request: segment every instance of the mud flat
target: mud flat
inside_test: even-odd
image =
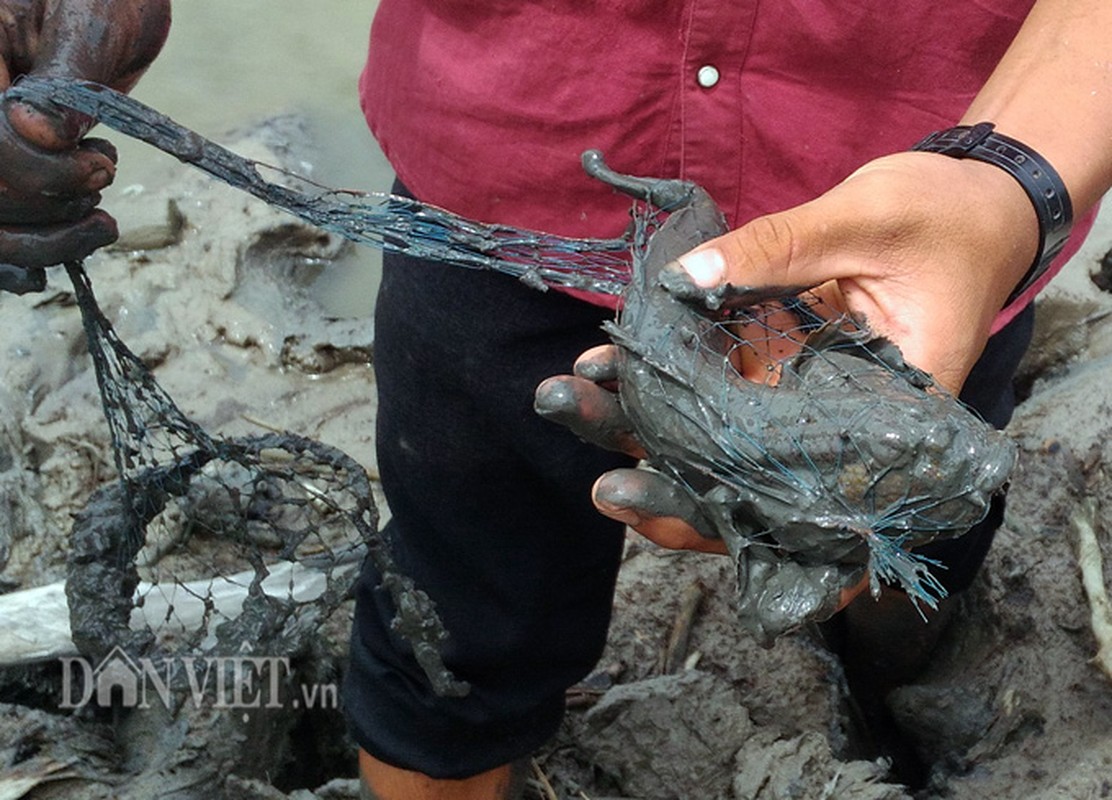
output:
[[[914,791],[892,781],[885,764],[863,744],[839,662],[806,631],[762,649],[736,625],[731,568],[724,558],[663,552],[631,538],[620,580],[610,644],[596,674],[568,695],[571,708],[560,736],[535,759],[530,797],[646,800],[824,798],[1080,798],[1112,796],[1112,681],[1092,660],[1098,648],[1077,563],[1077,514],[1088,514],[1104,557],[1103,585],[1112,585],[1112,478],[1105,466],[1112,458],[1112,298],[1088,278],[1112,243],[1108,224],[1099,226],[1086,249],[1041,301],[1038,338],[1021,376],[1024,401],[1009,431],[1022,448],[1006,523],[960,617],[923,676],[888,697],[900,743],[923,767],[923,785]],[[346,254],[344,244],[184,169],[167,188],[135,192],[119,212],[126,237],[117,250],[99,254],[87,264],[102,306],[126,343],[144,359],[184,411],[210,430],[231,436],[284,428],[334,444],[374,470],[373,344],[368,318],[330,320],[313,293],[316,279]],[[55,661],[0,669],[0,798],[356,798],[353,751],[337,708],[282,707],[245,714],[215,707],[63,708],[61,664]],[[0,590],[8,595],[62,579],[70,517],[112,472],[109,444],[71,295],[59,271],[44,295],[0,298],[7,336],[0,353],[0,486]],[[320,631],[317,647],[300,655],[295,674],[306,685],[337,686],[343,675],[350,609],[344,607]],[[312,158],[300,123],[286,117],[238,139],[234,148],[254,158],[304,167]]]

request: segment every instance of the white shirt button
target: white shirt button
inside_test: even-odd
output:
[[[716,85],[721,77],[718,69],[712,65],[705,65],[699,68],[696,78],[699,86],[709,89]]]

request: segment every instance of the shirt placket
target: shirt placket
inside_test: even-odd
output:
[[[732,214],[738,203],[744,145],[742,124],[743,106],[743,66],[750,40],[758,2],[699,0],[690,0],[687,9],[681,70],[679,160],[681,176],[704,185],[723,209]]]

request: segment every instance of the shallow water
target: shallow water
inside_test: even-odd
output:
[[[174,20],[167,46],[132,95],[209,138],[219,139],[231,131],[276,114],[295,112],[309,118],[319,154],[312,167],[314,179],[335,187],[387,191],[393,174],[367,129],[358,102],[356,82],[366,55],[367,38],[376,1],[370,0],[238,0],[190,0],[174,3]],[[313,289],[330,316],[370,316],[380,268],[379,252],[358,247],[346,259],[324,272]],[[111,138],[122,152],[116,185],[106,193],[105,205],[111,212],[114,196],[123,189],[163,185],[177,162],[153,148],[102,130],[96,133]]]

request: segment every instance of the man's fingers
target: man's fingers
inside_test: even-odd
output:
[[[626,453],[636,458],[644,457],[644,451],[633,435],[629,421],[621,407],[616,394],[606,390],[589,380],[573,376],[556,376],[543,381],[535,391],[534,408],[540,416],[569,428],[581,438],[606,449]]]
[[[43,268],[36,268],[26,269],[9,264],[0,263],[0,291],[8,292],[21,295],[31,292],[39,292],[44,290],[46,286],[46,276]]]
[[[54,151],[36,145],[9,122],[9,115],[4,112],[21,104],[6,104],[0,107],[0,179],[10,190],[26,194],[44,194],[56,197],[71,197],[85,193],[100,191],[111,183],[115,174],[114,150],[100,139],[78,147],[75,140],[71,141],[68,150]]]
[[[170,0],[131,0],[127,2],[100,0],[86,0],[76,4],[48,4],[42,22],[34,65],[30,75],[77,77],[105,84],[121,91],[129,91],[158,53],[168,35],[171,18]]]
[[[797,628],[807,620],[820,621],[828,618],[846,603],[849,595],[857,589],[865,569],[864,565],[831,564],[805,564],[791,560],[770,561],[749,556],[738,563],[738,612],[741,625],[763,643],[770,645],[778,637]]]
[[[820,285],[826,281],[850,276],[861,265],[831,256],[860,234],[861,221],[841,204],[824,197],[782,212],[756,218],[743,226],[701,245],[677,259],[696,286],[706,289],[730,283],[738,297],[723,296],[725,305],[745,305],[747,300],[758,301],[769,296],[782,296]]]
[[[18,135],[35,146],[50,151],[62,151],[72,148],[94,124],[92,118],[71,110],[60,108],[40,108],[25,102],[5,102],[4,112],[7,122]]]
[[[116,240],[118,233],[115,221],[104,211],[95,211],[84,219],[72,225],[62,225],[27,227],[0,227],[0,262],[27,268],[50,266],[86,257],[97,249]]]
[[[105,139],[93,137],[88,137],[80,140],[79,147],[83,149],[101,154],[110,160],[114,166],[118,162],[118,151],[114,144],[110,141]]]
[[[610,384],[618,380],[619,354],[617,346],[613,344],[607,344],[594,347],[582,353],[576,361],[573,367],[573,375],[591,381],[597,384]]]
[[[58,197],[43,195],[24,195],[11,192],[0,182],[0,226],[37,226],[64,223],[74,223],[86,218],[102,200],[99,192],[73,197]]]
[[[698,529],[711,530],[694,501],[682,488],[661,474],[641,469],[620,469],[605,473],[596,481],[592,494],[596,506],[601,513],[628,525],[657,544],[670,549],[682,549],[721,554],[728,552],[722,539],[705,537]]]
[[[837,610],[842,610],[857,598],[866,592],[870,586],[870,579],[867,572],[860,577],[856,584],[842,588],[839,595],[838,605]]]

